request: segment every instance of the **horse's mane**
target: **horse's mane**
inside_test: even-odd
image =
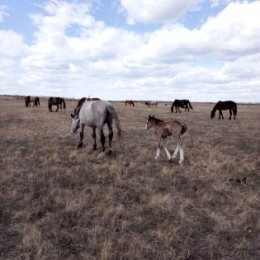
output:
[[[149,116],[149,119],[152,119],[156,121],[157,122],[164,122],[164,121],[160,119],[153,116]]]

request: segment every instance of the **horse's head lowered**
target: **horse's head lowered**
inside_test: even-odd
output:
[[[80,126],[80,120],[76,112],[76,111],[75,109],[74,113],[71,114],[72,121],[71,122],[71,134],[75,134],[76,133]]]

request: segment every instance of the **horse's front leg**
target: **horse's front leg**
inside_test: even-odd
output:
[[[100,140],[102,145],[103,153],[105,150],[105,136],[103,132],[103,128],[101,128],[100,130],[99,128],[99,132]]]
[[[56,113],[58,111],[59,107],[57,104],[57,106]]]
[[[83,145],[84,132],[84,128],[85,126],[83,123],[81,126],[80,137],[80,141],[78,145],[78,148],[81,148]]]
[[[94,126],[92,129],[93,133],[92,131],[92,137],[94,141],[93,148],[93,150],[96,150],[97,149],[96,140],[96,129]]]
[[[157,143],[157,149],[155,159],[156,160],[159,158],[160,152],[161,138],[162,137],[160,137]]]

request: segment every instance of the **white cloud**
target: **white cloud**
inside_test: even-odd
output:
[[[9,16],[8,9],[8,7],[4,5],[3,5],[1,6],[0,7],[0,23],[4,21],[5,18]]]
[[[206,0],[185,0],[187,1],[179,0],[148,0],[144,1],[136,0],[121,0],[121,7],[127,15],[127,19],[129,24],[134,24],[139,22],[144,23],[155,22],[176,21],[185,13],[189,10],[196,7],[200,3]]]
[[[26,49],[20,61],[19,81],[15,76],[18,85],[38,95],[58,95],[70,97],[77,97],[92,95],[107,99],[123,99],[127,98],[168,100],[175,98],[188,98],[200,101],[214,101],[220,92],[225,93],[223,98],[231,98],[237,88],[240,94],[240,100],[234,96],[237,101],[244,101],[243,98],[249,99],[250,95],[241,95],[242,90],[247,86],[247,92],[251,93],[251,99],[259,101],[260,97],[256,95],[252,95],[259,83],[260,24],[256,23],[260,9],[260,2],[248,3],[231,3],[224,10],[214,17],[209,18],[202,26],[192,30],[179,23],[168,23],[156,30],[149,33],[139,34],[122,28],[107,26],[105,22],[96,20],[90,13],[90,5],[61,1],[52,1],[43,6],[44,13],[30,15],[31,19],[36,27],[33,43],[25,49],[22,37],[11,31],[0,31],[0,52],[9,53],[9,58],[20,54]],[[198,1],[184,1],[187,7],[182,6],[181,13],[200,2]],[[12,61],[8,60],[9,64],[8,75],[12,73]],[[166,1],[162,6],[166,5],[170,9],[172,1]],[[8,49],[8,42],[15,45]],[[199,95],[194,96],[194,88]]]

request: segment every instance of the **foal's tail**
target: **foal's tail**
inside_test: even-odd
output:
[[[182,135],[187,132],[188,127],[187,126],[185,123],[182,123],[181,125],[182,129],[181,127],[181,133],[180,134]]]
[[[121,138],[122,138],[123,130],[121,126],[119,118],[113,106],[109,104],[107,107],[107,108],[109,112],[113,117],[115,120],[115,124],[118,132],[118,136]]]

